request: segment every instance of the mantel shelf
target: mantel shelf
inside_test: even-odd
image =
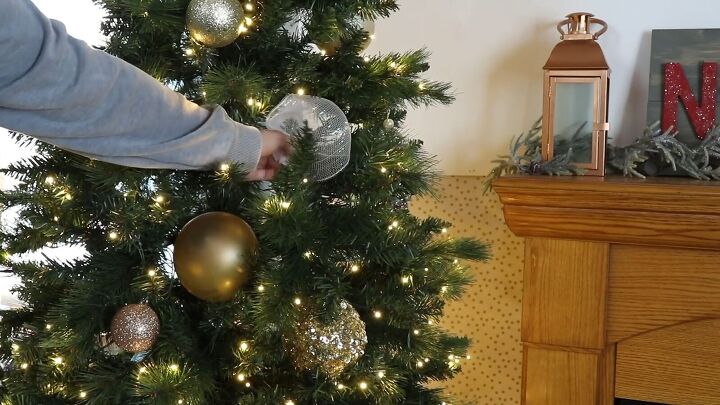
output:
[[[494,188],[503,202],[506,221],[511,230],[519,236],[595,241],[616,243],[684,247],[720,250],[720,183],[677,178],[661,178],[639,179],[620,177],[582,177],[507,176],[495,181]]]

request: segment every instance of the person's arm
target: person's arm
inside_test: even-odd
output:
[[[135,67],[102,51],[93,49],[81,41],[69,36],[61,23],[47,19],[29,0],[0,0],[0,126],[29,135],[62,148],[96,159],[127,166],[148,168],[191,169],[207,169],[221,162],[238,162],[249,171],[255,170],[262,155],[274,152],[262,150],[262,138],[274,135],[262,134],[258,129],[233,122],[220,106],[209,110],[194,104]]]

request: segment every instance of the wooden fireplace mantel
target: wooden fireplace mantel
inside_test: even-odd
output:
[[[503,204],[506,223],[515,234],[526,238],[522,327],[522,338],[524,346],[522,404],[590,404],[611,405],[616,397],[672,404],[720,404],[720,244],[720,184],[676,178],[633,179],[616,177],[546,177],[517,176],[498,179],[493,185]]]

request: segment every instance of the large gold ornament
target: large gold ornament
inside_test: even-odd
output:
[[[229,301],[248,281],[251,275],[251,269],[257,255],[258,241],[251,228],[244,220],[232,214],[221,212],[212,212],[198,216],[186,224],[178,235],[174,247],[174,266],[181,283],[190,293],[203,300],[215,302]]]
[[[356,363],[364,354],[367,343],[367,336],[365,326],[359,315],[349,302],[343,301],[340,305],[340,311],[332,322],[324,324],[319,321],[316,316],[308,311],[299,323],[295,332],[287,337],[286,341],[294,366],[302,370],[314,370],[318,369],[332,378],[337,378],[349,366]]]
[[[188,7],[186,18],[187,27],[193,39],[207,46],[216,48],[228,46],[235,41],[240,35],[244,27],[244,14],[241,2],[238,0],[192,0]]]
[[[124,307],[117,312],[113,318],[111,324],[111,336],[115,344],[128,352],[137,353],[149,350],[155,342],[159,334],[160,322],[158,316],[152,308],[144,304],[132,304]]]

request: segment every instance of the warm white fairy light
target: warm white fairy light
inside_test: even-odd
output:
[[[20,348],[21,347],[17,344],[12,344],[12,351],[13,351],[17,352]]]
[[[361,390],[365,390],[369,387],[368,386],[367,382],[363,381],[361,381],[358,385],[358,386]]]
[[[472,357],[468,354],[467,356],[466,354],[466,360],[470,360],[471,358]]]
[[[280,205],[283,209],[289,209],[291,205],[291,202],[286,201],[282,201]]]
[[[309,181],[309,179],[305,178],[301,181],[305,184],[307,184]]]
[[[245,9],[248,11],[253,11],[254,9],[254,5],[251,3],[246,3],[245,5]]]
[[[394,62],[390,62],[389,66],[394,69],[398,67],[398,64],[397,63],[393,61]]]
[[[50,324],[46,324],[46,330],[51,330],[53,326]]]
[[[83,399],[87,397],[87,393],[83,391],[82,390],[79,394],[79,396],[82,400]]]
[[[28,363],[22,363],[20,366],[21,369],[24,370],[28,369],[29,365]]]
[[[252,106],[256,103],[255,102],[254,98],[248,98],[247,100],[247,104],[248,106]]]
[[[295,405],[295,402],[292,400],[287,400],[285,403],[285,405]]]
[[[430,359],[429,358],[425,358],[424,361],[425,363],[429,363],[430,361]]]
[[[166,202],[166,197],[162,195],[157,195],[154,199],[155,202],[159,204]]]
[[[381,311],[377,310],[376,309],[373,313],[374,317],[377,319],[381,319],[383,315]]]
[[[320,49],[320,52],[321,56],[325,56],[327,55],[327,51],[323,49]]]
[[[380,172],[384,174],[387,173],[388,170],[386,169],[388,168],[382,167],[381,166]]]
[[[57,222],[59,221],[59,217],[58,216],[54,216],[53,219],[53,221]]]
[[[445,234],[448,233],[448,229],[446,228],[442,228],[441,233]]]
[[[424,270],[425,272],[429,272],[429,268],[427,267],[425,267]]]
[[[143,374],[147,372],[147,367],[143,366],[141,367],[140,367],[138,371],[139,371],[140,374]]]
[[[352,273],[356,273],[360,271],[360,266],[356,264],[353,264],[350,268],[350,270]]]
[[[180,404],[184,404],[184,400],[180,399],[177,401],[177,404],[182,405]]]
[[[119,234],[115,231],[111,231],[108,235],[108,238],[111,240],[117,240],[119,238]]]
[[[366,62],[368,62],[372,59],[370,57],[366,56],[362,59]]]
[[[191,57],[195,55],[195,53],[194,49],[190,48],[187,48],[185,51],[185,55],[189,57]]]
[[[420,333],[421,332],[417,329],[416,329],[413,331],[414,335],[419,335]]]
[[[245,17],[244,21],[246,26],[252,26],[254,21],[253,20],[253,19],[249,17]]]
[[[458,258],[457,260],[456,258],[454,261],[453,259],[453,264],[458,264],[459,262]]]
[[[179,370],[179,366],[176,364],[171,364],[169,367],[170,370],[173,371],[177,371]]]
[[[408,276],[403,276],[401,279],[401,283],[404,284],[409,284],[410,282],[410,277]]]
[[[303,88],[298,88],[297,90],[297,94],[301,96],[305,95],[306,94],[306,90]]]
[[[311,251],[307,251],[302,255],[307,259],[309,259],[313,257],[314,255],[315,254]]]
[[[419,82],[418,87],[420,90],[424,90],[426,88],[424,83],[420,83]]]
[[[62,365],[63,363],[63,358],[59,356],[56,357],[52,359],[52,360],[55,365]]]
[[[220,165],[220,171],[224,172],[228,172],[230,169],[230,165],[228,163],[224,163]]]
[[[295,299],[294,297],[293,303],[298,306],[302,304],[302,300],[298,297],[296,297]]]
[[[337,388],[341,390],[346,388],[346,386],[345,385],[341,383],[337,383]]]
[[[246,377],[245,374],[240,373],[240,374],[237,375],[237,379],[241,382],[245,381]]]
[[[155,277],[157,274],[156,270],[154,269],[149,269],[147,273],[149,277]]]
[[[385,372],[381,370],[377,372],[377,377],[381,379],[385,377]]]
[[[446,293],[448,289],[448,287],[446,286],[442,286],[441,288],[441,292],[444,293]]]
[[[243,351],[243,352],[248,350],[249,348],[249,344],[246,342],[241,342],[240,345],[240,350]]]
[[[422,361],[418,361],[417,363],[417,367],[420,368],[424,367],[425,363]]]
[[[45,183],[48,185],[54,185],[56,182],[56,180],[54,176],[50,175],[45,178]]]
[[[265,290],[264,284],[263,286],[262,284],[258,286],[257,289],[260,292],[264,292]]]

